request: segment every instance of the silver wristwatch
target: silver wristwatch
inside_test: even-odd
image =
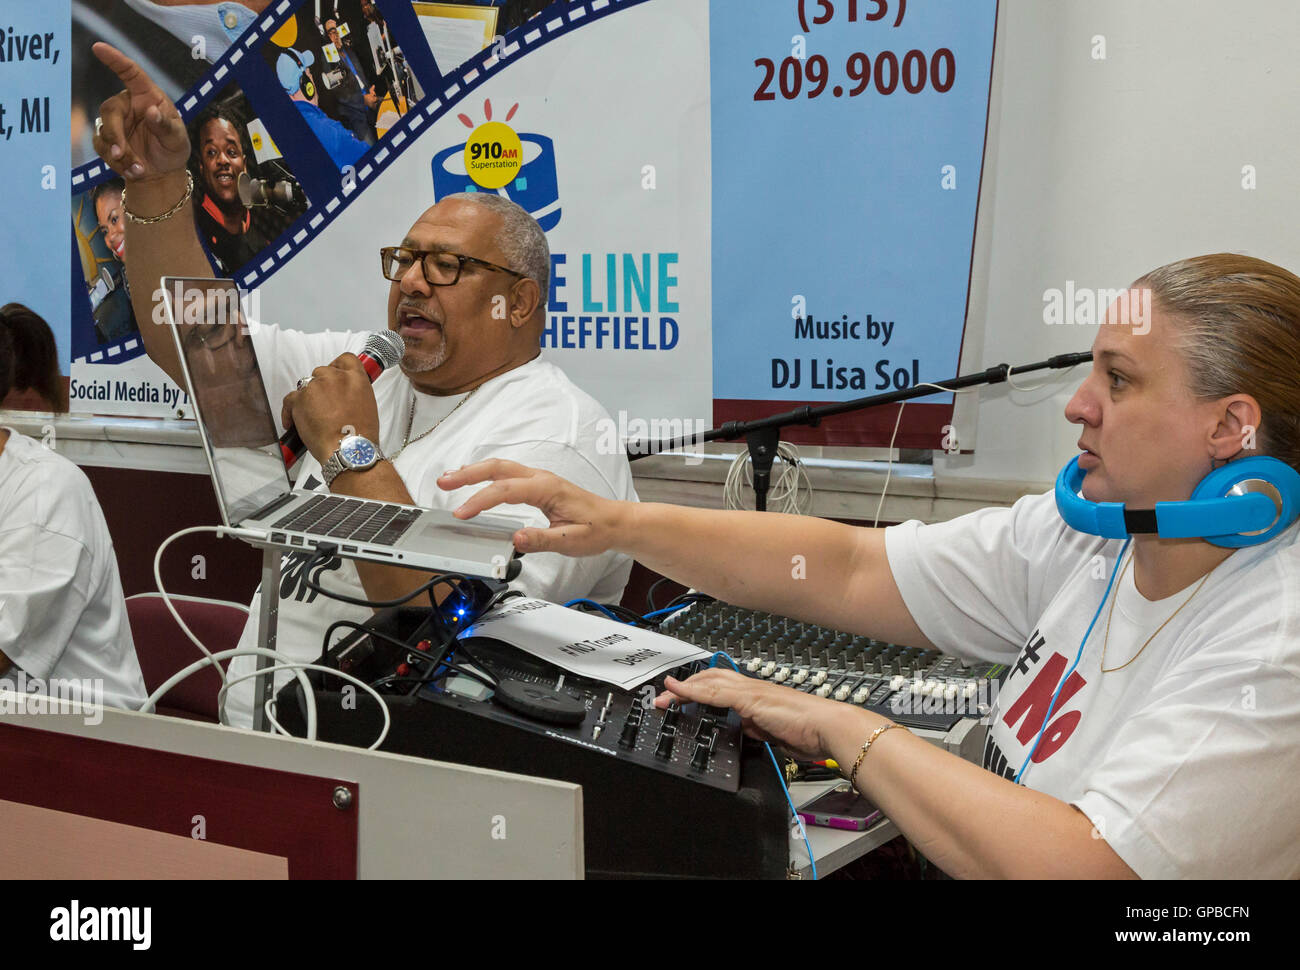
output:
[[[345,470],[363,471],[372,467],[379,461],[386,459],[379,447],[361,435],[351,435],[341,440],[338,448],[321,467],[326,487],[331,487],[333,480]]]

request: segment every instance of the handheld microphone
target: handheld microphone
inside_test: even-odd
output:
[[[89,291],[92,313],[98,310],[100,304],[120,285],[121,279],[117,272],[111,270],[106,266],[100,266],[99,277]]]
[[[386,330],[370,334],[363,350],[357,355],[372,383],[388,367],[398,363],[406,351],[404,340],[395,330]],[[286,469],[290,469],[307,451],[295,427],[291,428],[279,438],[279,444]]]

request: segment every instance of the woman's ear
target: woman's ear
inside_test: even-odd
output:
[[[1230,460],[1244,454],[1248,456],[1258,453],[1257,439],[1262,415],[1258,402],[1250,395],[1242,394],[1223,399],[1216,405],[1218,421],[1209,441],[1209,454],[1212,459],[1222,461]]]

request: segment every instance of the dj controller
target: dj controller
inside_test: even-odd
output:
[[[472,637],[457,642],[455,663],[484,675],[494,686],[455,671],[431,683],[385,696],[393,726],[380,750],[582,784],[586,867],[588,877],[784,878],[787,872],[790,811],[773,762],[763,746],[743,739],[738,716],[727,710],[690,703],[659,709],[651,703],[661,680],[648,692],[629,692],[567,673],[501,641]],[[338,680],[309,674],[314,684],[320,740],[362,746],[372,743],[383,723],[375,701],[363,692],[344,705]],[[421,669],[419,639],[404,651],[382,637],[358,633],[330,649],[325,662],[370,683],[389,677],[403,665],[417,675]],[[428,609],[400,609],[378,613],[369,626],[376,632],[405,642],[422,624]],[[277,717],[288,730],[300,736],[305,728],[301,688],[295,679],[277,695]],[[674,671],[688,677],[698,665]]]
[[[432,670],[427,609],[404,608],[377,613],[367,627],[333,646],[322,662],[383,688],[393,724],[382,750],[582,784],[587,876],[781,878],[788,873],[790,812],[773,759],[762,744],[743,737],[738,717],[730,710],[689,703],[660,708],[652,702],[662,687],[662,676],[634,693],[569,673],[503,642],[485,637],[460,638],[451,657],[455,667]],[[667,618],[658,631],[729,657],[743,674],[883,714],[961,756],[975,760],[984,741],[981,720],[1005,668],[995,664],[967,664],[933,650],[907,648],[770,614],[711,601],[694,603]],[[362,692],[344,705],[338,680],[310,673],[316,699],[319,740],[365,746],[378,735],[383,718],[374,700]],[[290,730],[301,735],[305,721],[301,687],[294,679],[277,698],[278,718]],[[671,672],[681,680],[706,665],[702,660]]]

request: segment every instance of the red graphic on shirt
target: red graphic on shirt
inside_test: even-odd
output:
[[[1003,721],[1011,729],[1024,716],[1024,721],[1016,735],[1021,744],[1027,745],[1032,743],[1048,715],[1053,695],[1067,662],[1063,655],[1055,652],[1042,666],[1036,677],[1004,715]],[[1081,717],[1081,712],[1076,710],[1060,714],[1048,726],[1032,758],[1034,763],[1041,763],[1058,750],[1074,731]],[[1087,682],[1075,671],[1067,678],[1052,709],[1053,713],[1059,710]]]

